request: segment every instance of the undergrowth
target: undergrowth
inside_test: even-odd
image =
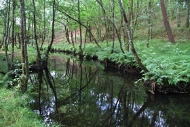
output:
[[[4,88],[0,88],[0,126],[3,127],[40,127],[44,126],[42,123],[42,122],[38,116],[32,111],[28,108],[28,103],[27,105],[28,99],[27,95],[18,95],[18,93],[16,91],[8,90]]]
[[[189,50],[190,43],[186,42],[178,42],[175,44],[170,44],[169,42],[165,42],[157,40],[155,40],[150,43],[150,47],[146,49],[146,42],[137,42],[136,45],[137,49],[142,60],[145,65],[149,71],[148,73],[145,73],[143,78],[145,81],[150,79],[151,80],[157,81],[158,84],[163,85],[169,84],[170,85],[176,85],[181,82],[183,82],[186,84],[190,82],[190,68],[189,70],[190,64],[190,48]]]

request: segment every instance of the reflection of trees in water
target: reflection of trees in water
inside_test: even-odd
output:
[[[83,127],[87,126],[102,127],[108,127],[123,126],[127,127],[138,126],[146,126],[155,127],[167,126],[176,124],[175,120],[179,116],[172,117],[169,115],[175,112],[165,110],[170,106],[176,105],[176,103],[170,103],[167,99],[163,100],[159,100],[156,95],[147,96],[144,92],[143,86],[137,86],[131,81],[129,76],[123,78],[113,73],[111,75],[106,73],[97,67],[93,64],[89,65],[82,61],[78,61],[76,64],[73,59],[69,59],[60,66],[55,66],[59,63],[54,60],[53,68],[49,68],[55,72],[50,75],[49,71],[45,71],[42,73],[38,73],[38,91],[39,92],[38,97],[35,102],[40,105],[38,109],[45,118],[49,118],[51,120],[56,121],[63,125],[72,126]],[[56,106],[57,101],[57,113],[55,112]],[[52,84],[48,81],[49,79]]]
[[[39,114],[46,117],[47,118],[43,120],[46,122],[48,122],[47,123],[52,121],[50,117],[52,116],[50,115],[54,116],[56,115],[58,111],[57,102],[57,96],[55,84],[54,80],[51,74],[48,69],[49,68],[45,68],[45,69],[41,71],[36,74],[32,74],[30,77],[30,82],[35,89],[32,89],[35,91],[31,92],[36,96],[32,96],[34,97],[34,100],[31,102],[34,102],[35,105],[34,105],[33,109]],[[37,91],[37,94],[35,94],[36,93]]]

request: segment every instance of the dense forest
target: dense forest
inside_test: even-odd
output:
[[[31,73],[44,71],[51,89],[55,86],[51,83],[51,74],[48,74],[48,66],[51,53],[56,52],[62,52],[76,56],[81,60],[97,60],[101,62],[105,68],[114,68],[127,74],[140,76],[136,84],[142,84],[149,87],[147,91],[153,94],[156,92],[165,93],[190,93],[190,42],[190,1],[186,0],[30,0],[26,1],[22,0],[0,0],[0,84],[0,88],[16,88],[16,90],[21,90],[24,94],[28,91],[30,76]],[[53,89],[54,96],[57,92]],[[1,104],[0,106],[0,114],[1,112]],[[39,77],[42,77],[39,72]]]

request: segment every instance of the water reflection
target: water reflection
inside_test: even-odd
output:
[[[31,91],[33,91],[33,100],[31,100],[31,105],[36,112],[42,115],[46,124],[58,123],[63,126],[74,127],[146,127],[188,127],[190,123],[190,114],[188,111],[190,104],[190,100],[188,95],[150,95],[146,93],[144,87],[140,85],[135,85],[134,82],[136,78],[125,74],[118,74],[117,71],[109,71],[107,72],[103,71],[104,67],[98,62],[91,62],[79,61],[70,58],[66,59],[62,57],[53,57],[50,62],[49,70],[45,70],[36,74],[31,75]]]

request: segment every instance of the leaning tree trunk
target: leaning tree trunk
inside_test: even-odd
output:
[[[160,2],[162,13],[164,23],[168,37],[169,41],[172,43],[176,42],[174,41],[174,37],[172,33],[172,32],[168,19],[166,9],[164,2],[164,0],[160,0]]]
[[[134,47],[132,36],[131,33],[132,35],[129,23],[127,19],[127,17],[121,1],[122,0],[118,0],[119,5],[122,13],[123,15],[124,21],[126,26],[128,38],[129,40],[128,41],[130,48],[130,49],[134,56],[136,61],[139,66],[144,72],[148,72],[148,70],[143,64],[141,61],[141,60],[138,55]]]

